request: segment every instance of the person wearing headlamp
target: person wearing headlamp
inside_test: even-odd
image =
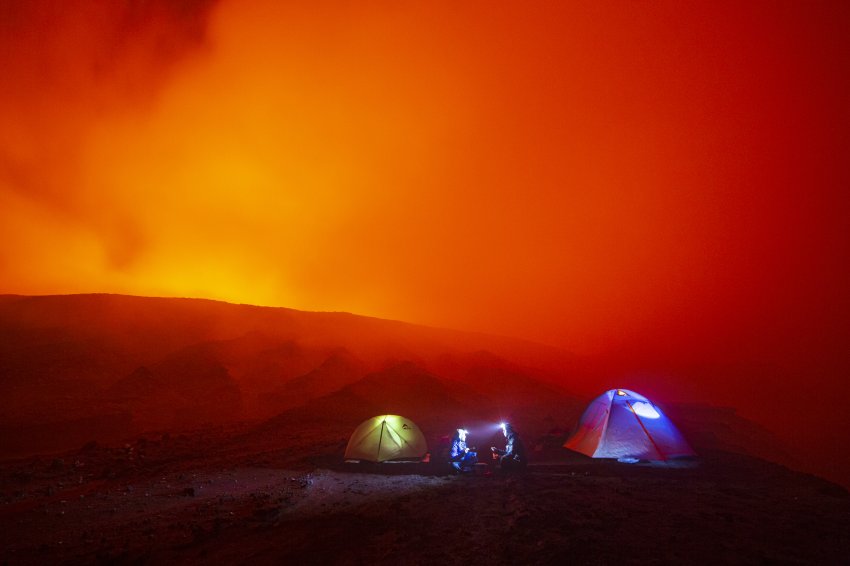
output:
[[[490,448],[493,453],[499,456],[499,466],[501,470],[505,472],[514,471],[523,471],[527,465],[527,454],[525,446],[523,442],[510,423],[502,423],[500,426],[506,439],[506,445],[504,450],[499,449],[494,446]]]
[[[453,438],[450,454],[450,462],[454,470],[459,473],[472,471],[474,465],[477,461],[477,453],[469,448],[466,442],[468,431],[463,428],[458,428]]]

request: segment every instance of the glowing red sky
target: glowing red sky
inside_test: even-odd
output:
[[[30,294],[105,291],[145,295],[194,296],[315,310],[337,310],[529,338],[585,353],[615,350],[650,356],[682,351],[762,359],[839,354],[848,337],[848,167],[850,118],[850,16],[847,2],[573,3],[428,2],[419,4],[244,1],[218,2],[2,2],[0,14],[0,291]]]

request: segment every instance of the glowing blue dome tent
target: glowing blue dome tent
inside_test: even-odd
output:
[[[582,415],[576,431],[565,443],[565,447],[595,458],[631,458],[647,460],[667,460],[672,458],[694,456],[695,453],[675,426],[649,399],[633,391],[622,389],[611,389],[593,400]]]

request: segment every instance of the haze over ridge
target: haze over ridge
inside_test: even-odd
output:
[[[431,8],[200,0],[127,6],[13,1],[3,6],[0,56],[8,77],[1,92],[0,177],[3,291],[28,294],[106,291],[148,295],[199,296],[246,303],[346,311],[529,338],[583,353],[622,348],[664,354],[662,343],[703,354],[731,342],[765,336],[754,358],[806,341],[807,349],[846,334],[847,241],[841,228],[848,215],[846,167],[842,166],[848,87],[847,10],[840,3],[776,11],[724,3],[673,10],[667,7],[494,7],[488,4],[435,5]]]

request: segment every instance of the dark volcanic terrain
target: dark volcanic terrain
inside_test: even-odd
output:
[[[54,458],[32,458],[10,463],[2,470],[0,557],[4,564],[83,563],[394,563],[417,564],[485,560],[489,563],[663,564],[845,564],[850,547],[850,495],[837,485],[750,457],[711,451],[699,461],[669,465],[629,465],[598,461],[564,452],[542,451],[525,476],[454,476],[438,465],[414,465],[408,469],[347,469],[340,463],[347,433],[330,425],[300,431],[223,429],[133,442],[117,447],[92,446]]]
[[[589,385],[578,378],[574,356],[552,348],[504,338],[442,330],[339,313],[309,313],[198,300],[84,295],[60,297],[0,297],[0,564],[193,562],[450,563],[485,560],[489,563],[845,563],[850,549],[850,498],[844,488],[771,462],[796,467],[796,457],[765,428],[740,416],[735,409],[654,399],[684,432],[701,459],[673,464],[622,464],[588,459],[561,448],[590,396],[627,382]],[[429,464],[360,469],[343,466],[343,454],[350,432],[367,417],[388,413],[403,414],[424,431],[432,458]],[[495,424],[506,418],[517,425],[530,449],[532,465],[526,475],[505,477],[484,468],[476,476],[449,476],[443,462],[452,430],[461,424],[470,429],[472,443],[483,449],[501,441]]]

